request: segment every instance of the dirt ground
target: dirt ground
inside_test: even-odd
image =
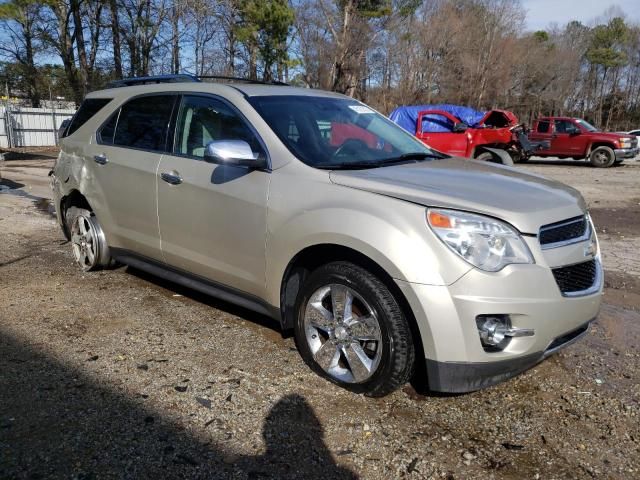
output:
[[[536,162],[516,167],[563,181],[579,189],[587,200],[598,229],[606,270],[605,302],[601,314],[588,336],[511,381],[472,394],[448,396],[417,392],[411,385],[381,400],[350,394],[317,377],[302,363],[291,338],[283,338],[271,320],[123,267],[115,270],[83,274],[73,264],[70,248],[53,220],[47,176],[52,160],[41,154],[22,161],[19,155],[1,165],[0,191],[0,479],[187,478],[352,478],[375,479],[407,478],[486,479],[640,478],[640,193],[640,161],[605,170],[580,165]]]

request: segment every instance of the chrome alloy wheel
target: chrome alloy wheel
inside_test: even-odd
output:
[[[100,257],[99,231],[91,218],[84,215],[77,215],[73,220],[71,227],[71,239],[74,257],[83,270],[89,270],[98,264]]]
[[[320,288],[313,293],[307,303],[303,319],[306,339],[311,352],[316,363],[331,376],[346,383],[361,383],[369,379],[376,371],[382,357],[382,335],[379,322],[374,311],[362,297],[349,287],[339,284],[330,284]]]

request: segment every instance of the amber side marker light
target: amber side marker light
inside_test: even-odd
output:
[[[441,228],[453,228],[451,218],[445,215],[432,211],[428,211],[428,219],[429,223],[432,227]]]

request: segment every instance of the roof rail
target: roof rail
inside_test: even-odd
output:
[[[114,88],[139,85],[166,83],[199,82],[203,80],[218,80],[230,82],[241,82],[254,84],[277,85],[288,86],[288,84],[280,81],[262,81],[254,79],[239,77],[216,75],[208,75],[198,76],[187,74],[172,74],[168,75],[164,75],[137,77],[126,78],[121,80],[115,80],[108,83],[105,88]]]
[[[261,80],[247,78],[230,76],[216,75],[202,75],[197,77],[200,80],[205,80],[209,79],[236,82],[242,82],[254,84],[274,85],[289,86],[287,83],[275,80],[269,81],[259,81]]]
[[[199,82],[200,80],[195,76],[187,74],[174,74],[170,75],[159,75],[155,76],[133,77],[109,82],[106,86],[106,88],[114,88],[130,86],[150,84],[169,83],[194,82]]]

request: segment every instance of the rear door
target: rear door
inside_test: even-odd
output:
[[[158,214],[163,255],[167,264],[245,292],[259,295],[264,292],[265,276],[266,209],[270,174],[264,171],[252,170],[245,167],[215,164],[204,161],[204,152],[208,143],[215,140],[243,140],[250,145],[255,155],[266,155],[266,150],[254,130],[233,106],[217,97],[202,95],[185,95],[178,113],[173,153],[162,156],[158,172]]]
[[[156,173],[161,156],[166,148],[170,120],[177,96],[169,94],[155,94],[136,97],[125,103],[111,115],[96,133],[96,144],[91,145],[89,163],[93,166],[97,191],[95,195],[100,204],[93,207],[100,210],[100,221],[104,225],[110,246],[132,251],[157,260],[162,260],[158,228],[156,189]]]

